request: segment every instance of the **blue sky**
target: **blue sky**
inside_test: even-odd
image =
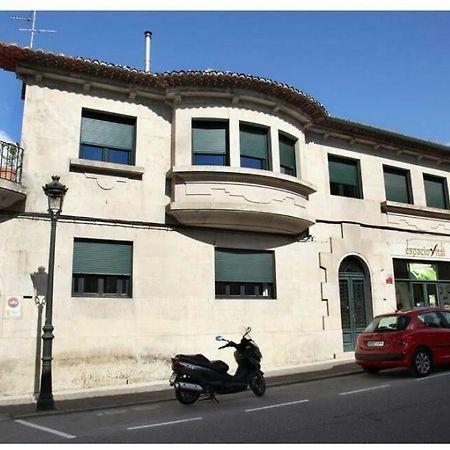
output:
[[[319,12],[299,11],[283,12],[245,11],[229,12],[182,12],[44,11],[37,14],[37,28],[55,29],[58,33],[41,33],[35,35],[34,48],[74,56],[81,56],[143,69],[144,57],[144,30],[152,30],[152,71],[161,72],[173,70],[212,69],[240,72],[261,76],[294,86],[318,100],[332,116],[374,126],[450,146],[450,12]],[[0,133],[16,141],[20,140],[22,105],[20,98],[21,85],[12,73],[0,70]],[[13,15],[26,16],[29,11],[0,11],[0,41],[29,46],[30,35],[17,29],[30,27],[28,23],[9,19]]]

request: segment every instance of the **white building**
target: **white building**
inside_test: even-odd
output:
[[[170,373],[170,357],[177,353],[199,353],[234,364],[231,353],[219,352],[213,336],[219,334],[238,339],[241,326],[250,325],[263,354],[263,370],[337,358],[353,350],[356,336],[374,315],[398,309],[450,302],[450,216],[447,187],[450,151],[448,147],[332,117],[317,101],[293,87],[250,75],[213,71],[154,74],[115,65],[0,44],[0,67],[16,74],[23,82],[24,111],[21,142],[11,162],[3,158],[0,185],[0,395],[30,395],[36,390],[39,342],[38,318],[32,275],[48,264],[50,222],[42,186],[57,174],[68,189],[57,230],[53,316],[53,391],[167,380]],[[3,155],[12,147],[3,144]]]

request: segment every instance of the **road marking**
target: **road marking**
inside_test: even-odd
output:
[[[14,421],[16,422],[26,426],[44,431],[69,439],[76,438],[76,436],[62,432],[49,428],[34,424],[33,423],[18,419]]]
[[[126,430],[131,430],[147,428],[162,426],[186,422],[202,420],[204,418],[202,417],[195,417],[197,418],[186,419],[161,423],[152,424],[133,427],[126,428],[128,429]]]
[[[439,374],[436,374],[425,377],[415,379],[417,380],[415,381],[421,381],[438,377],[445,376],[449,376],[450,374],[450,373],[443,373]]]
[[[304,399],[304,400],[297,401],[279,404],[271,405],[263,407],[248,409],[244,411],[246,412],[250,412],[267,409],[273,408],[286,406],[303,403],[308,402],[310,401],[308,399]]]
[[[105,410],[102,412],[97,412],[96,415],[99,416],[115,415],[120,414],[124,414],[128,412],[128,410],[126,409],[108,409],[110,410]]]
[[[340,393],[338,394],[342,396],[344,395],[348,395],[351,394],[364,392],[388,387],[392,386],[389,384],[385,384],[387,385],[384,385],[368,388],[351,391]]]
[[[138,411],[151,410],[156,409],[160,407],[159,405],[152,404],[150,405],[146,405],[131,407],[132,410]]]

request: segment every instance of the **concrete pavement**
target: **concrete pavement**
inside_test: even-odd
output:
[[[1,399],[0,410],[0,417],[24,418],[26,417],[69,413],[72,412],[111,408],[175,400],[173,390],[168,383],[161,384],[151,384],[137,386],[110,388],[99,390],[86,390],[69,393],[53,393],[55,401],[55,409],[51,411],[36,411],[36,401],[31,399],[17,403],[18,399],[11,399],[10,405],[6,399]],[[265,372],[267,388],[283,385],[299,383],[354,374],[363,371],[354,361],[352,353],[344,358],[306,365],[279,369]]]

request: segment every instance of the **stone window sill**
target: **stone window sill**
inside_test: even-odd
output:
[[[449,220],[450,218],[450,210],[444,209],[427,207],[390,201],[385,201],[381,203],[381,207],[382,211],[389,213],[395,213],[407,215],[412,216],[417,216],[421,217],[438,219]]]
[[[128,178],[141,179],[145,168],[136,166],[98,161],[79,159],[70,159],[70,171],[76,172],[104,174],[109,175],[120,176]]]

